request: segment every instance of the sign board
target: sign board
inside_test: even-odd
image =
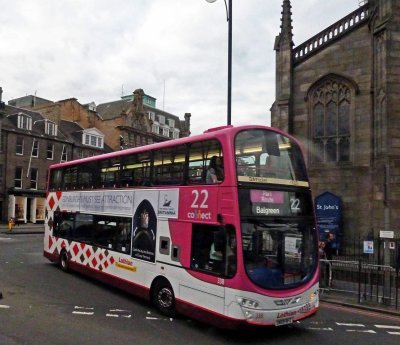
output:
[[[382,238],[393,239],[394,237],[394,231],[380,231],[379,237]]]
[[[364,247],[363,245],[364,249],[364,254],[373,254],[374,252],[374,242],[372,241],[364,241]]]
[[[317,225],[319,232],[320,238],[322,241],[326,240],[328,234],[331,233],[334,237],[334,241],[333,245],[334,249],[340,249],[341,245],[340,238],[341,233],[342,235],[342,203],[341,198],[330,192],[324,192],[315,198],[315,211],[316,215]]]

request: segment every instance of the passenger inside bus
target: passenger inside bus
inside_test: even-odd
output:
[[[217,183],[223,180],[224,175],[222,163],[222,158],[217,156],[212,156],[210,160],[209,166],[207,172],[206,179],[206,183],[208,184]]]

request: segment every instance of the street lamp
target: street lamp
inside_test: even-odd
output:
[[[232,0],[224,0],[226,9],[227,20],[228,24],[228,80],[227,113],[227,125],[231,125],[231,91],[232,69]],[[205,0],[209,3],[213,3],[217,1],[218,0]]]

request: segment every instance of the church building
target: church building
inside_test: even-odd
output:
[[[341,199],[342,213],[341,236],[344,243],[354,238],[378,238],[382,231],[394,234],[394,238],[400,239],[400,1],[386,0],[360,1],[360,6],[346,16],[296,47],[293,41],[292,12],[290,0],[284,0],[282,6],[281,29],[275,41],[276,61],[276,98],[271,109],[271,125],[288,132],[300,140],[305,152],[314,198],[329,192]]]

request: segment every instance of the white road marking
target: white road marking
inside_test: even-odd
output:
[[[92,307],[75,306],[74,308],[75,310],[71,313],[79,315],[90,315],[90,316],[94,315],[94,311],[90,311],[95,309]],[[80,310],[91,310],[89,311],[78,311]]]
[[[350,332],[365,333],[369,333],[376,334],[376,331],[372,330],[356,330],[348,329],[345,331]]]
[[[8,305],[0,305],[0,309],[10,309],[10,306]]]
[[[400,337],[400,332],[393,332],[387,331],[388,334],[393,335],[399,335]]]
[[[365,325],[361,324],[345,323],[340,323],[337,322],[335,323],[339,326],[354,327],[365,327]]]
[[[92,307],[87,307],[79,306],[75,306],[74,309],[81,309],[90,310],[94,310],[94,308]]]
[[[400,326],[388,325],[373,325],[377,328],[382,329],[389,329],[400,330]]]
[[[309,327],[306,329],[312,330],[327,331],[333,331],[333,329],[329,327],[323,328],[313,327]]]

